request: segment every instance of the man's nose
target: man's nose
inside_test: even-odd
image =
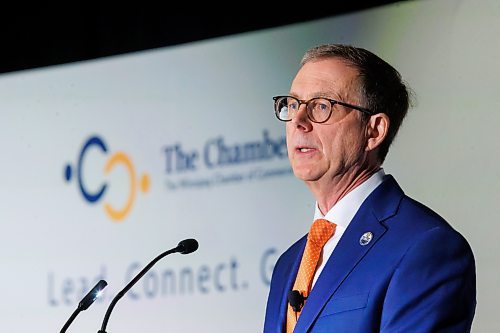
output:
[[[307,108],[305,103],[300,103],[296,114],[294,118],[292,118],[291,122],[298,128],[306,131],[310,131],[312,128],[312,123],[308,116],[307,112]]]

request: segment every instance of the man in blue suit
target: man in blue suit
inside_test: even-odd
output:
[[[321,45],[306,52],[287,96],[274,96],[276,117],[286,123],[288,154],[295,176],[304,181],[316,199],[315,219],[321,219],[334,224],[334,233],[323,247],[307,290],[293,290],[307,241],[307,234],[281,255],[274,268],[267,305],[264,333],[291,332],[362,332],[470,332],[476,304],[475,265],[473,254],[466,240],[442,218],[427,207],[405,195],[393,177],[384,173],[382,163],[409,107],[409,93],[398,72],[386,62],[367,50],[345,45]]]

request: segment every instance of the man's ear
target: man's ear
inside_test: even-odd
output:
[[[368,120],[366,126],[366,133],[367,141],[365,151],[372,151],[379,147],[387,135],[390,124],[389,117],[384,113],[379,113],[371,116]]]

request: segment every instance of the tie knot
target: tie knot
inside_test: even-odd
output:
[[[331,238],[334,233],[337,225],[324,219],[318,219],[313,222],[309,232],[308,239],[312,241],[321,247],[323,247],[326,242]]]

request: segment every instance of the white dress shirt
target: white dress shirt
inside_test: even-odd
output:
[[[324,247],[313,279],[312,286],[315,284],[326,263],[334,250],[340,239],[358,210],[364,201],[382,182],[385,174],[382,168],[368,179],[346,195],[340,200],[323,216],[316,201],[314,219],[325,219],[336,224],[336,229],[335,233],[327,242]]]

